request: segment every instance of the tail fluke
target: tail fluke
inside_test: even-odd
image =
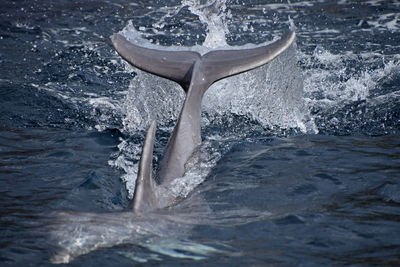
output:
[[[156,126],[156,122],[154,120],[150,126],[146,135],[142,150],[142,154],[139,165],[139,169],[134,193],[133,206],[133,211],[138,213],[153,210],[157,205],[157,198],[155,189],[156,185],[152,173],[152,162],[154,142]]]
[[[174,51],[151,49],[138,46],[133,44],[120,34],[115,34],[111,36],[112,42],[119,55],[132,65],[142,70],[174,81],[181,85],[186,92],[191,83],[194,64],[200,60],[202,75],[210,85],[220,79],[247,71],[263,65],[269,62],[289,47],[295,39],[295,31],[290,31],[280,39],[268,45],[250,49],[226,50],[217,50],[209,52],[202,56],[199,53],[190,51]]]

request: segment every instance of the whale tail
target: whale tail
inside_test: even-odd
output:
[[[248,49],[228,50],[219,50],[211,51],[203,55],[192,51],[174,51],[151,49],[138,46],[131,43],[123,36],[119,34],[113,34],[111,37],[112,42],[118,54],[133,66],[142,70],[174,81],[181,85],[183,89],[187,92],[192,79],[192,73],[195,63],[200,61],[204,71],[203,76],[206,83],[210,85],[220,79],[247,71],[263,65],[269,62],[289,47],[295,39],[295,31],[290,31],[280,39],[268,45],[260,47]]]
[[[268,45],[250,49],[230,50],[219,50],[211,51],[203,55],[192,51],[170,51],[145,48],[133,44],[120,34],[115,34],[111,36],[112,43],[120,56],[136,68],[174,81],[181,85],[186,93],[186,97],[180,115],[166,147],[156,175],[156,179],[152,179],[152,168],[151,163],[153,148],[155,125],[154,121],[148,131],[143,149],[139,172],[136,184],[133,208],[136,212],[159,208],[165,205],[156,194],[157,183],[168,183],[179,177],[183,177],[185,170],[185,165],[195,148],[201,143],[200,128],[201,102],[205,91],[215,82],[223,78],[241,73],[261,66],[269,62],[289,47],[295,39],[295,31],[290,31],[280,39]]]

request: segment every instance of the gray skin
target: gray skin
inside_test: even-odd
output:
[[[152,123],[148,131],[143,147],[133,202],[133,210],[137,213],[146,212],[172,205],[170,198],[161,195],[156,187],[169,184],[175,179],[183,176],[185,172],[185,165],[195,149],[201,143],[200,124],[202,98],[207,89],[215,82],[223,78],[238,74],[261,66],[269,62],[289,47],[295,39],[295,31],[290,31],[280,39],[268,45],[251,49],[233,50],[221,50],[211,51],[203,55],[190,51],[164,51],[140,47],[133,44],[120,34],[111,35],[112,42],[119,55],[133,66],[142,70],[178,82],[186,93],[186,97],[177,122],[170,137],[155,177],[152,177],[152,160],[154,137],[156,125]]]

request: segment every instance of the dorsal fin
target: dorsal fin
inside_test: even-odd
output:
[[[150,126],[147,132],[143,146],[142,153],[139,165],[139,169],[134,193],[133,206],[133,212],[143,212],[147,211],[152,210],[157,206],[157,198],[155,189],[156,185],[153,179],[152,170],[152,162],[153,150],[155,134],[156,127],[156,123],[157,122],[153,121]]]
[[[135,45],[130,42],[123,36],[119,34],[113,34],[110,39],[119,55],[132,65],[142,70],[174,81],[181,85],[186,92],[190,84],[191,74],[191,69],[196,61],[201,57],[199,53],[190,51],[177,51],[159,50],[146,48]]]

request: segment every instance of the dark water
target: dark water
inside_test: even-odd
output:
[[[206,1],[3,1],[0,5],[0,260],[3,266],[51,265],[50,258],[64,249],[71,255],[71,265],[105,266],[145,264],[152,265],[239,265],[318,266],[322,265],[397,266],[400,262],[400,2],[393,1],[224,1],[209,6]],[[166,45],[201,45],[211,33],[211,26],[199,21],[199,12],[211,20],[216,17],[218,32],[225,32],[228,44],[262,43],[280,35],[288,29],[288,15],[295,22],[297,35],[296,65],[301,75],[294,72],[275,77],[288,99],[296,97],[300,87],[304,106],[300,122],[288,120],[298,102],[287,103],[280,98],[267,103],[257,94],[260,105],[248,102],[225,102],[223,93],[211,93],[205,104],[203,130],[204,145],[200,149],[200,166],[196,166],[186,178],[198,184],[177,207],[137,221],[122,212],[128,208],[145,126],[150,120],[134,114],[136,106],[136,81],[147,82],[124,65],[114,51],[108,37],[132,24],[150,42]],[[157,133],[155,164],[167,141],[172,121],[164,117]],[[147,77],[155,87],[149,94],[170,85]],[[272,67],[291,65],[287,55]],[[256,74],[255,87],[268,83]],[[161,108],[159,112],[174,117],[174,111]],[[169,98],[163,98],[157,105],[170,105]],[[250,82],[245,77],[238,80],[245,88]],[[264,111],[269,108],[275,112],[270,119]],[[302,82],[285,83],[285,79],[298,81]]]

